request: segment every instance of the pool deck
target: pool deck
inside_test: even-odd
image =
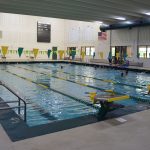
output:
[[[88,125],[58,132],[45,135],[16,142],[11,142],[7,135],[1,125],[0,128],[0,150],[56,150],[99,150],[97,149],[104,150],[149,150],[150,148],[150,141],[149,143],[150,135],[150,110],[140,112],[136,113],[125,116],[124,115],[120,121],[119,121],[115,119],[108,120]],[[119,122],[122,121],[124,122]]]

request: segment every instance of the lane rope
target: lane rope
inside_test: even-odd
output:
[[[15,66],[15,67],[20,68],[26,70],[30,72],[38,73],[44,75],[55,78],[66,81],[70,82],[75,83],[82,86],[89,87],[89,88],[99,90],[104,92],[108,92],[108,93],[110,92],[106,89],[97,87],[91,85],[85,84],[78,82],[77,82],[63,78],[61,78],[54,76],[50,74],[40,72],[34,71],[36,70],[31,70],[27,68]],[[130,95],[129,94],[130,98],[132,98],[138,101],[146,102],[150,103],[150,101],[147,99],[134,96]],[[114,91],[114,93],[121,95],[126,95],[126,93],[125,93]]]
[[[7,70],[5,70],[6,72],[13,75],[18,77],[31,83],[33,83],[43,88],[54,91],[55,92],[61,94],[70,98],[84,104],[93,108],[98,109],[101,107],[94,105],[93,104],[89,102],[75,97],[62,92],[55,89],[51,88],[48,86],[47,85],[36,82],[33,80],[19,75],[11,72]]]
[[[126,84],[127,83],[121,83],[113,80],[109,80],[100,78],[93,77],[82,75],[70,73],[57,70],[54,71],[66,74],[73,76],[77,76],[91,79],[98,80],[100,81],[109,83],[114,84],[118,84],[119,85],[132,87],[141,89],[145,88],[141,86]],[[48,69],[49,69],[51,68],[45,67],[43,68]],[[41,66],[40,68],[42,68]],[[145,86],[144,84],[143,86]]]

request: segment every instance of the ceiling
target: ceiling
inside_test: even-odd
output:
[[[117,17],[124,17],[128,20],[138,20],[147,17],[144,13],[150,11],[150,1],[148,0],[0,0],[0,12],[22,14],[40,16],[51,17],[58,18],[75,20],[90,21],[101,21],[107,24],[113,24],[118,22],[118,20],[114,18]]]

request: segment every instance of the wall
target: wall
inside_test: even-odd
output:
[[[126,29],[116,30],[112,30],[111,42],[111,46],[131,46],[133,54],[134,55],[130,58],[128,59],[136,62],[142,62],[144,63],[144,67],[149,67],[150,69],[150,59],[139,58],[138,60],[137,55],[138,45],[150,45],[150,27],[140,27],[138,28]]]
[[[98,27],[96,23],[89,22],[77,21],[70,20],[66,20],[65,23],[65,46],[67,50],[67,47],[77,47],[77,51],[78,51],[76,56],[77,57],[75,58],[80,57],[81,46],[94,46],[94,47],[96,46],[97,36],[96,32],[94,31],[96,31]],[[86,56],[85,60],[88,61],[89,58],[90,60],[90,56]]]
[[[9,49],[18,49],[18,46],[24,47],[25,49],[29,49],[38,48],[44,50],[51,48],[53,47],[51,46],[58,46],[59,49],[64,49],[64,21],[63,19],[59,19],[42,17],[30,16],[24,15],[10,14],[4,13],[0,13],[0,29],[2,32],[2,39],[0,39],[0,45],[8,45],[9,47]],[[51,24],[51,43],[38,43],[37,40],[37,21]]]
[[[110,50],[110,46],[132,46],[133,56],[130,60],[144,62],[144,67],[150,67],[150,60],[148,59],[137,58],[137,53],[138,45],[150,45],[150,27],[144,27],[129,29],[107,31],[107,40],[98,40],[98,36],[99,28],[100,24],[96,22],[88,22],[68,20],[51,18],[43,17],[32,16],[12,14],[0,13],[0,31],[2,31],[2,39],[0,33],[0,45],[8,45],[10,50],[17,50],[18,46],[23,47],[27,50],[31,50],[34,48],[38,48],[41,50],[46,50],[53,47],[53,46],[57,46],[59,50],[64,50],[68,47],[77,47],[78,50],[81,50],[81,46],[94,46],[96,49],[96,58],[100,58],[99,53],[102,52],[104,53],[104,59],[107,59]],[[37,21],[51,24],[51,43],[37,43]],[[45,56],[41,55],[37,57],[47,58],[46,53]],[[14,54],[13,59],[15,56],[19,56]],[[139,39],[137,38],[139,34]],[[80,54],[78,52],[78,57]]]
[[[7,45],[9,46],[9,50],[17,50],[19,46],[20,47],[24,47],[25,50],[31,50],[34,48],[38,48],[41,50],[46,50],[50,48],[52,48],[52,46],[57,46],[59,50],[64,50],[68,48],[66,47],[76,47],[80,50],[82,45],[83,46],[92,46],[96,47],[96,56],[98,59],[98,51],[102,51],[106,48],[106,44],[102,44],[104,43],[98,41],[99,23],[93,22],[88,22],[78,21],[59,19],[43,17],[20,15],[14,14],[0,13],[0,31],[2,31],[2,38],[0,38],[0,46],[3,45]],[[51,43],[38,43],[37,40],[37,21],[51,24]],[[18,55],[13,54],[13,58],[17,57],[18,59]],[[27,57],[24,55],[22,55],[23,58]],[[11,54],[6,56],[11,57]],[[40,57],[44,57],[42,56],[37,56]],[[77,54],[80,55],[80,53]]]

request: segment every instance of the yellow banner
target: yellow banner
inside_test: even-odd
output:
[[[38,54],[39,50],[40,49],[34,48],[33,50],[34,58],[36,58]]]
[[[116,53],[116,57],[118,61],[119,58],[119,53]]]
[[[102,60],[103,58],[103,52],[99,52],[99,55]]]
[[[65,50],[60,50],[58,51],[60,59],[63,59],[64,51]]]
[[[83,50],[81,53],[82,60],[84,60],[85,56],[85,52]]]
[[[8,52],[8,46],[0,46],[2,47],[2,51],[4,58]]]
[[[146,53],[142,54],[144,55],[144,60],[146,57]]]

